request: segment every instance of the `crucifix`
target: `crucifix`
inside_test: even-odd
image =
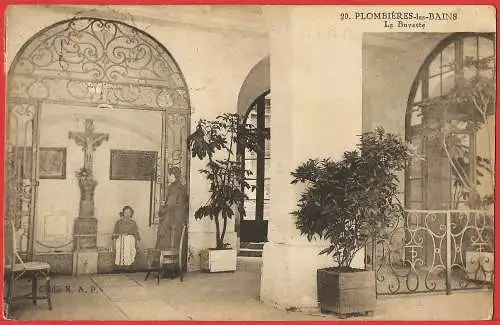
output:
[[[85,119],[85,132],[69,132],[69,138],[75,140],[77,145],[82,146],[82,150],[84,151],[84,164],[83,168],[92,174],[93,166],[93,153],[96,149],[99,146],[105,141],[109,141],[109,134],[105,133],[98,133],[94,132],[94,121],[91,119]]]
[[[94,218],[94,193],[97,183],[93,177],[93,153],[97,147],[101,145],[103,141],[109,140],[109,134],[103,133],[94,133],[94,124],[92,119],[85,119],[85,132],[69,132],[69,138],[75,140],[77,145],[82,146],[82,150],[84,151],[84,165],[78,174],[79,184],[81,195],[80,201],[79,218]]]

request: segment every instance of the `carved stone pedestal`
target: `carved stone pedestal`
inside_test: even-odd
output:
[[[74,231],[74,242],[73,265],[73,275],[84,274],[93,274],[97,273],[98,256],[97,243],[97,218],[78,218],[75,220]]]
[[[97,249],[97,218],[78,218],[75,220],[74,231],[74,237],[75,251],[80,250]]]

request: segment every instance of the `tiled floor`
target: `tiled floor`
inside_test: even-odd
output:
[[[330,321],[337,318],[333,315],[324,315],[308,312],[286,312],[261,303],[258,298],[260,282],[260,259],[246,258],[239,261],[238,271],[234,273],[212,274],[188,273],[183,283],[176,279],[162,279],[158,286],[154,278],[144,282],[144,274],[122,274],[69,277],[56,277],[53,281],[53,310],[49,311],[44,300],[34,307],[30,301],[19,302],[13,312],[14,318],[25,320],[252,320],[319,320]],[[383,297],[377,301],[377,308],[372,317],[356,317],[351,320],[469,320],[489,319],[493,302],[492,293],[487,291],[458,292],[448,296],[443,294]],[[27,282],[22,290],[30,290]]]

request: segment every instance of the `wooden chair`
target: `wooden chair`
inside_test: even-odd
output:
[[[183,225],[179,244],[178,249],[174,248],[167,250],[158,250],[154,249],[150,250],[147,259],[148,270],[145,277],[145,281],[148,281],[149,276],[152,272],[156,272],[157,283],[159,284],[162,272],[167,268],[177,272],[181,282],[183,281],[184,275],[184,271],[185,265],[183,265],[183,256],[182,252],[186,251],[185,242],[185,238],[187,231],[187,226]],[[160,258],[156,259],[157,255]],[[173,248],[174,247],[174,243],[172,243]],[[174,239],[174,236],[170,237]]]
[[[30,262],[24,262],[19,254],[17,250],[17,241],[14,220],[10,219],[10,227],[8,227],[5,238],[7,241],[10,234],[11,239],[9,247],[10,251],[5,251],[6,260],[4,276],[5,277],[7,290],[5,302],[5,316],[8,317],[10,308],[16,300],[27,299],[31,299],[36,306],[38,300],[47,300],[49,309],[52,310],[51,291],[50,266],[48,263],[36,261]],[[31,293],[20,296],[15,296],[15,282],[26,275],[32,278],[32,288]],[[39,277],[45,277],[47,287],[45,295],[39,295],[38,288],[38,281]]]

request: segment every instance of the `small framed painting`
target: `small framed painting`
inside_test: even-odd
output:
[[[57,148],[41,147],[39,153],[39,179],[66,179],[66,148]]]

